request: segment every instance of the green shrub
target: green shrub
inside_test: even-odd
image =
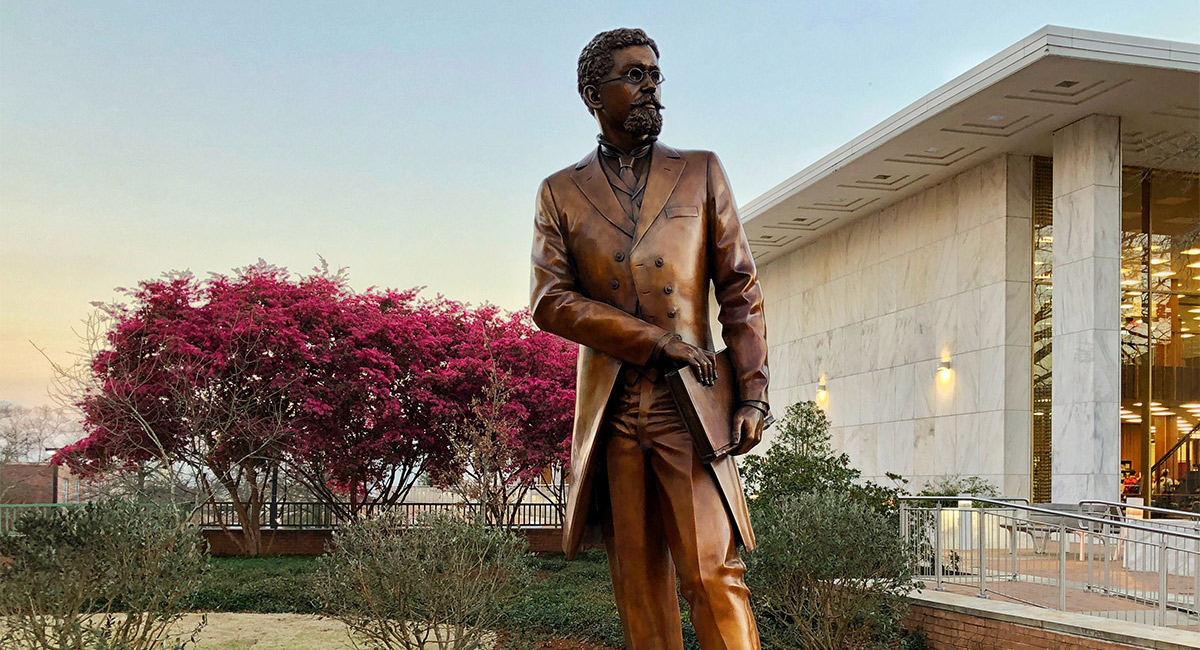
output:
[[[1000,497],[999,489],[988,481],[977,476],[963,477],[956,475],[942,476],[938,481],[927,483],[923,489],[917,494],[921,496],[952,496],[969,495],[990,498]],[[916,507],[927,508],[941,507],[948,508],[958,508],[958,500],[948,500],[924,501],[915,503]],[[979,502],[972,502],[972,508],[986,505]]]
[[[313,577],[317,558],[304,556],[248,557],[212,558],[210,567],[198,589],[189,598],[186,605],[189,610],[205,611],[319,614],[313,595]]]
[[[807,401],[790,405],[777,425],[778,432],[764,455],[745,456],[740,464],[747,491],[752,495],[752,505],[769,503],[781,498],[830,491],[847,494],[852,499],[882,513],[897,515],[899,506],[898,497],[904,493],[901,486],[906,482],[900,475],[886,474],[897,486],[889,487],[861,480],[861,472],[851,466],[849,455],[832,450],[828,418],[815,402]]]
[[[418,525],[406,530],[403,516],[389,512],[377,518],[354,523],[335,534],[335,550],[319,559],[314,585],[322,613],[343,621],[368,648],[415,650],[432,647],[448,650],[468,650],[481,647],[486,633],[502,620],[507,604],[518,598],[531,577],[525,539],[444,513],[423,518]]]
[[[915,587],[913,559],[893,521],[847,493],[832,491],[780,497],[751,510],[759,548],[747,555],[748,579],[765,647],[834,650],[877,647],[898,639],[907,594]]]
[[[899,619],[906,603],[904,596],[913,588],[914,554],[904,545],[899,528],[899,497],[904,494],[902,476],[887,474],[896,485],[889,487],[863,480],[846,455],[832,449],[828,417],[812,400],[788,406],[780,422],[778,433],[764,455],[747,457],[742,463],[743,476],[751,498],[749,505],[759,548],[747,554],[748,580],[765,647],[835,649],[862,647],[894,642],[899,639]]]
[[[114,500],[77,507],[31,512],[14,522],[14,535],[0,537],[0,578],[0,615],[7,627],[0,631],[0,646],[47,650],[143,650],[184,647],[194,639],[203,621],[187,640],[167,638],[167,630],[182,617],[182,604],[198,584],[206,565],[206,552],[197,531],[176,519],[168,509]]]

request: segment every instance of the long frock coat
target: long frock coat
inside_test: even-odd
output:
[[[569,560],[576,555],[585,539],[597,539],[599,521],[588,517],[596,464],[596,437],[623,361],[644,366],[664,336],[673,335],[699,347],[714,351],[709,319],[710,282],[715,291],[722,339],[731,353],[741,399],[767,401],[768,372],[763,297],[751,252],[722,166],[713,152],[679,151],[656,142],[652,151],[645,194],[636,222],[630,219],[615,197],[595,148],[581,161],[546,178],[538,189],[532,254],[531,311],[538,327],[580,344],[577,371],[577,396],[571,451],[568,498],[564,527],[564,550]],[[733,457],[724,457],[711,465],[742,545],[752,550],[755,545],[745,498]]]

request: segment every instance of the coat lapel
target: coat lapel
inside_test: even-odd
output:
[[[607,220],[627,235],[633,238],[635,231],[634,224],[615,197],[613,191],[601,167],[597,152],[594,148],[591,153],[578,163],[575,170],[571,175],[572,180],[597,211]]]
[[[686,163],[678,152],[660,143],[656,143],[652,155],[649,175],[643,201],[636,226],[635,248],[658,217],[673,192],[682,174]]]

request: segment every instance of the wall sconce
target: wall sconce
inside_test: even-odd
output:
[[[817,388],[817,397],[818,401],[824,401],[827,396],[827,389],[825,381],[821,380]]]
[[[937,369],[937,376],[943,380],[948,380],[951,372],[951,365],[949,360],[943,360],[939,362]]]

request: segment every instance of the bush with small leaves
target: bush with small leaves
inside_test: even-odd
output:
[[[0,647],[36,650],[181,650],[193,643],[203,624],[203,620],[186,639],[169,636],[170,628],[181,619],[184,601],[197,589],[208,563],[204,544],[196,530],[175,517],[169,509],[113,500],[73,507],[31,511],[15,520],[12,535],[0,536]]]
[[[470,650],[483,647],[489,631],[495,629],[504,618],[509,603],[520,596],[532,577],[525,539],[446,512],[421,519],[416,526],[407,527],[403,517],[391,512],[346,526],[335,537],[334,548],[319,560],[314,584],[321,611],[347,624],[355,644],[374,650]]]
[[[898,641],[906,602],[905,596],[915,587],[912,555],[891,519],[846,493],[827,491],[778,498],[751,511],[759,547],[747,556],[747,578],[758,615],[764,648],[830,650],[885,647]]]

